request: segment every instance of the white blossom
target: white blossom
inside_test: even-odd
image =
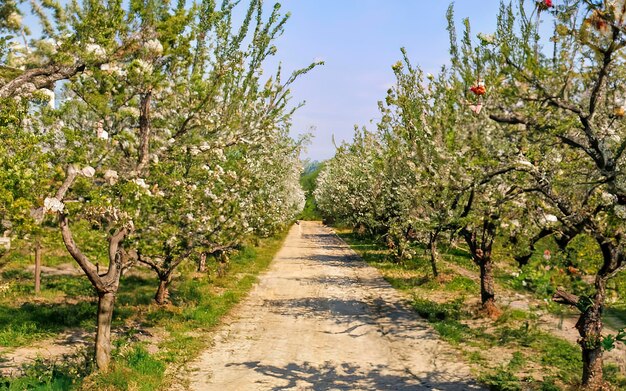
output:
[[[44,89],[37,90],[48,98],[48,107],[53,108],[55,108],[55,94],[52,90],[44,88]]]
[[[97,132],[97,138],[103,140],[108,140],[109,136],[108,132],[107,131],[103,129],[99,129]]]
[[[138,108],[134,107],[125,106],[119,110],[119,114],[130,117],[137,118],[140,116],[140,112]]]
[[[14,29],[16,30],[20,28],[22,23],[22,16],[16,12],[12,12],[7,18],[6,20],[6,24],[9,28]]]
[[[152,74],[154,68],[152,64],[144,60],[140,59],[136,59],[133,63],[135,65],[138,72],[140,76],[144,76]]]
[[[478,37],[484,45],[496,43],[495,42],[495,35],[493,34],[478,33]]]
[[[106,170],[104,174],[104,178],[110,185],[114,185],[119,180],[117,171],[113,170]]]
[[[131,181],[134,183],[138,186],[144,189],[149,189],[149,185],[147,184],[143,178],[136,178]]]
[[[163,47],[160,41],[156,39],[151,39],[144,44],[144,48],[149,52],[156,55],[161,55],[163,52]]]
[[[52,197],[53,198],[47,197],[44,201],[44,211],[58,212],[62,212],[64,209],[64,205],[61,201],[56,198]]]
[[[601,194],[601,200],[603,205],[613,205],[616,201],[617,203],[617,196],[614,195],[605,191],[604,190]]]
[[[91,178],[95,175],[95,170],[94,168],[90,166],[86,166],[81,170],[81,174],[86,177]]]
[[[92,55],[96,58],[98,59],[102,59],[106,58],[106,52],[104,48],[97,44],[89,43],[91,44],[87,44],[85,48],[87,53]]]

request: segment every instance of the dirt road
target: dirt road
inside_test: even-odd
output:
[[[470,390],[479,388],[470,378],[468,367],[460,361],[457,355],[438,340],[436,334],[403,303],[405,299],[383,280],[377,271],[359,260],[355,253],[327,228],[318,223],[303,222],[292,227],[282,249],[249,297],[238,306],[230,320],[216,332],[213,346],[192,365],[190,387],[195,390],[423,390]]]

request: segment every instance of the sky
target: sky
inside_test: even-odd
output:
[[[374,129],[379,118],[378,101],[384,100],[386,92],[395,81],[391,66],[401,58],[400,48],[405,47],[413,64],[418,65],[426,72],[436,73],[448,60],[449,39],[447,31],[446,11],[450,2],[443,0],[281,0],[282,11],[292,13],[283,35],[275,42],[278,49],[276,59],[281,61],[286,71],[302,68],[314,61],[322,60],[326,63],[299,79],[292,87],[292,104],[306,102],[305,106],[296,111],[293,118],[292,136],[310,132],[313,138],[302,158],[321,161],[334,156],[333,134],[338,146],[342,141],[351,141],[355,125]],[[455,4],[455,19],[459,27],[463,18],[470,18],[473,34],[494,32],[499,0],[458,0]]]
[[[374,129],[379,119],[378,101],[384,100],[387,91],[394,83],[395,77],[390,67],[401,58],[400,48],[405,47],[412,63],[419,66],[426,72],[437,73],[441,67],[449,62],[449,41],[447,29],[446,12],[451,1],[446,0],[265,0],[268,16],[275,1],[280,2],[282,12],[291,14],[282,36],[275,43],[279,51],[266,65],[267,77],[281,61],[285,74],[320,60],[326,63],[297,80],[292,87],[292,105],[305,103],[293,116],[291,135],[296,138],[299,134],[309,133],[313,136],[302,158],[321,161],[331,158],[335,152],[333,137],[337,145],[344,141],[352,141],[355,126]],[[473,34],[494,32],[500,0],[457,0],[454,5],[457,31],[462,32],[461,22],[465,17],[470,19]],[[34,21],[26,20],[36,36],[38,28]],[[243,0],[236,12],[245,12],[247,1]]]

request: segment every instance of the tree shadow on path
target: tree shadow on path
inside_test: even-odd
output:
[[[424,377],[417,377],[410,373],[390,372],[384,365],[379,365],[365,368],[348,363],[335,363],[328,361],[321,366],[316,366],[307,362],[301,363],[292,362],[284,366],[265,365],[258,361],[252,361],[241,363],[231,363],[226,366],[243,366],[267,377],[284,380],[284,385],[274,385],[269,388],[263,388],[263,381],[259,381],[259,390],[270,390],[274,391],[296,389],[304,389],[317,391],[328,390],[384,390],[405,391],[438,390],[445,391],[482,390],[480,386],[474,383],[458,381],[449,381],[439,373],[431,373]]]

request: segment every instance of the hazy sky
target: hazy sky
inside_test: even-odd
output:
[[[450,2],[443,0],[281,0],[282,11],[291,13],[285,33],[277,42],[278,50],[277,58],[282,60],[285,70],[291,70],[305,66],[315,60],[322,60],[326,63],[300,79],[293,87],[293,104],[306,100],[306,105],[295,113],[292,134],[307,132],[311,129],[314,137],[304,157],[316,160],[323,160],[332,157],[335,149],[331,140],[333,134],[338,144],[343,140],[352,140],[354,125],[373,127],[379,118],[377,102],[384,99],[387,89],[395,82],[391,65],[401,58],[400,47],[406,47],[411,60],[427,72],[436,73],[448,60],[449,39],[446,29],[446,11]],[[459,25],[463,18],[470,17],[473,35],[480,32],[492,33],[495,28],[499,0],[457,0],[455,7],[455,18]]]

